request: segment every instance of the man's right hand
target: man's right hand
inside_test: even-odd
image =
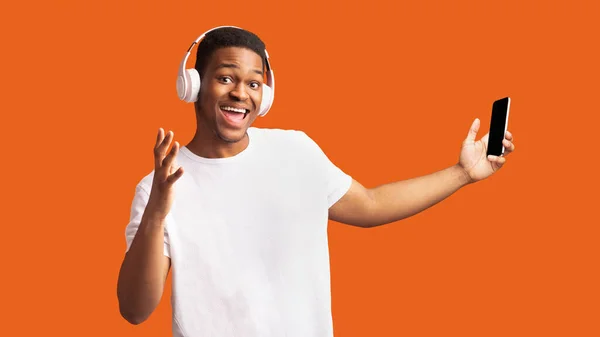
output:
[[[174,135],[172,131],[167,132],[166,137],[161,127],[158,132],[156,143],[154,149],[154,156],[155,166],[153,182],[145,215],[157,220],[164,220],[169,212],[174,198],[173,184],[183,175],[183,167],[178,168],[175,160],[179,150],[179,146],[178,142],[174,142],[172,149],[166,154],[172,142]]]
[[[183,168],[176,168],[175,159],[179,149],[179,144],[175,142],[172,149],[167,153],[173,138],[173,133],[169,131],[165,137],[163,129],[159,129],[157,140],[154,150],[155,164],[155,170],[150,195],[139,224],[136,234],[124,259],[119,274],[117,293],[121,315],[129,322],[133,324],[139,324],[147,319],[155,309],[160,301],[170,266],[170,258],[164,254],[165,231],[164,226],[166,217],[170,210],[174,197],[173,184],[183,175]]]

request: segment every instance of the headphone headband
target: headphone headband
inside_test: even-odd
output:
[[[192,49],[196,45],[209,33],[215,30],[223,28],[234,28],[243,30],[242,28],[234,26],[217,26],[205,32],[196,39],[190,46],[180,64],[178,73],[177,88],[179,98],[187,102],[192,102],[196,101],[200,86],[200,80],[199,75],[194,68],[186,70],[186,65]],[[267,84],[263,86],[263,101],[258,115],[262,116],[266,115],[272,104],[274,96],[274,88],[275,84],[274,79],[274,75],[270,65],[268,52],[265,48],[265,62],[267,78]]]

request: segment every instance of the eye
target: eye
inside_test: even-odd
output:
[[[228,77],[220,77],[219,80],[224,83],[232,83],[232,80]]]
[[[260,84],[256,82],[252,82],[250,85],[252,89],[258,89],[260,86]]]

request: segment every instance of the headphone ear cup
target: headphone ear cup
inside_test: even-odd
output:
[[[182,100],[186,99],[185,98],[185,94],[186,80],[186,75],[184,74],[177,76],[177,80],[176,85],[178,97]]]
[[[271,107],[273,100],[273,91],[268,85],[264,84],[263,85],[263,89],[262,100],[260,109],[259,116],[263,116],[267,114],[267,113]]]
[[[184,100],[189,103],[190,102],[194,102],[197,100],[201,84],[201,80],[199,74],[195,68],[190,69],[186,69],[185,74],[187,81],[186,90]]]

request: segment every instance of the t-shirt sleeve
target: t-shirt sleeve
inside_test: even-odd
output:
[[[344,196],[349,189],[352,183],[352,177],[346,173],[332,162],[317,143],[304,132],[300,131],[302,135],[305,139],[313,155],[316,159],[316,163],[319,167],[319,169],[324,175],[327,193],[328,208],[332,206]]]
[[[141,185],[143,184],[138,184],[136,187],[135,194],[132,203],[130,213],[130,219],[125,231],[126,241],[126,251],[129,251],[130,248],[139,226],[146,206],[149,199],[149,193],[146,188]],[[167,230],[165,225],[164,244],[164,255],[170,258],[170,250],[169,239]]]

